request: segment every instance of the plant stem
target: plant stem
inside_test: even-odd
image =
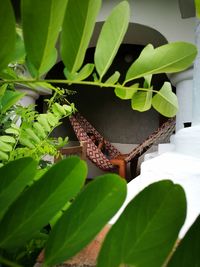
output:
[[[18,83],[22,84],[37,83],[43,83],[41,82],[50,83],[54,83],[67,84],[69,85],[74,84],[83,85],[96,86],[100,87],[113,88],[115,89],[116,87],[121,89],[125,89],[129,90],[130,88],[130,87],[119,84],[115,84],[103,83],[99,81],[97,82],[91,81],[93,82],[89,81],[65,80],[56,79],[54,80],[50,79],[44,80],[40,80],[32,79],[26,80],[20,79],[22,80],[0,80],[0,85],[6,83]],[[168,98],[164,95],[159,92],[161,91],[153,90],[152,88],[142,88],[138,87],[140,88],[134,88],[140,91],[148,92],[151,89],[152,93],[155,93],[159,95],[168,102]]]
[[[130,87],[121,85],[119,84],[114,84],[104,83],[100,82],[88,81],[64,80],[56,79],[38,80],[28,79],[30,80],[4,80],[0,81],[0,84],[7,83],[19,83],[23,84],[34,83],[43,83],[41,82],[52,83],[69,84],[85,85],[102,87],[111,88],[116,88],[126,89],[130,89]],[[150,89],[148,88],[138,88],[138,90],[143,91],[147,91]],[[154,90],[152,90],[152,92],[159,93],[158,91]]]

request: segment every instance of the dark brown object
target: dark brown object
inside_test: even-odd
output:
[[[165,139],[170,136],[173,132],[175,128],[175,118],[171,118],[149,136],[148,136],[146,140],[134,148],[131,152],[127,154],[123,154],[112,145],[109,141],[105,140],[97,130],[79,113],[77,113],[69,118],[72,126],[79,141],[83,141],[86,142],[86,153],[88,158],[96,165],[101,169],[105,171],[111,171],[111,172],[115,171],[115,165],[119,167],[118,169],[120,172],[120,165],[122,170],[121,175],[125,178],[126,163],[130,162],[132,178],[136,177],[136,172],[137,164],[139,157],[145,153],[151,146]],[[92,133],[97,141],[100,142],[104,139],[105,148],[108,152],[109,158],[105,156],[99,148],[95,145],[88,135],[88,133]]]

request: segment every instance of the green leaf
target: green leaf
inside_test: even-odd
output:
[[[144,88],[150,88],[151,86],[152,75],[148,75],[144,76]]]
[[[15,138],[12,137],[7,135],[2,135],[1,137],[0,135],[0,140],[7,143],[15,143],[16,142]]]
[[[19,128],[18,130],[14,128],[11,127],[7,129],[6,128],[5,133],[10,134],[12,134],[18,136],[19,134]]]
[[[1,141],[0,139],[0,150],[4,152],[8,152],[12,151],[12,146],[11,145]]]
[[[23,97],[24,97],[25,94],[17,91],[6,90],[3,96],[0,100],[0,112],[3,113],[4,113],[11,107],[15,104]]]
[[[26,64],[29,74],[33,77],[38,77],[39,75],[39,73],[37,67],[35,67],[33,63],[29,60],[30,59],[26,57]]]
[[[8,67],[1,72],[0,73],[0,77],[4,79],[18,79],[18,76],[17,76],[15,71],[9,67]]]
[[[126,88],[116,87],[114,93],[115,91],[116,96],[117,96],[121,99],[125,100],[132,99],[133,95],[137,92],[139,86],[138,82],[137,84],[135,84],[127,88],[126,86]]]
[[[2,105],[1,101],[2,97],[5,93],[8,86],[8,84],[4,83],[6,84],[3,84],[0,88],[0,111],[1,109],[1,105]]]
[[[165,73],[172,73],[181,71],[185,69],[191,65],[195,58],[197,54],[197,49],[195,45],[189,43],[181,42],[175,42],[168,44],[164,45],[155,49],[153,47],[151,44],[148,45],[144,48],[139,57],[131,66],[128,71],[126,75],[126,82],[148,75],[152,74]]]
[[[67,7],[63,24],[63,30],[61,36],[61,56],[63,61],[69,72],[74,73],[79,70],[83,62],[85,55],[86,50],[88,46],[95,24],[96,18],[101,6],[101,0],[68,0],[68,5]]]
[[[52,167],[37,181],[22,194],[11,206],[5,215],[0,225],[1,232],[0,233],[0,247],[9,249],[17,248],[21,246],[35,234],[39,230],[48,223],[59,210],[63,207],[65,203],[77,194],[81,188],[83,186],[87,171],[85,162],[76,157],[68,157],[67,159],[60,161]]]
[[[20,62],[24,63],[25,59],[25,54],[26,56],[25,51],[24,42],[22,38],[19,34],[17,34],[16,39],[15,49],[14,54],[12,58],[12,62]]]
[[[171,181],[163,180],[150,185],[137,195],[128,205],[118,220],[113,226],[107,235],[100,252],[97,267],[118,267],[123,264],[131,266],[150,267],[148,266],[158,267],[162,266],[166,258],[170,252],[178,236],[179,231],[186,217],[186,200],[184,192],[181,186],[172,183]]]
[[[14,52],[15,46],[16,33],[15,30],[15,19],[14,14],[10,0],[3,0],[5,1],[1,1],[0,16],[0,39],[1,37],[0,44],[0,52],[1,50],[0,57],[0,71],[5,68],[6,68],[10,61]]]
[[[69,72],[67,68],[64,68],[63,72],[65,76],[68,80],[72,80],[70,81],[76,80],[77,73],[78,72],[74,73]]]
[[[126,32],[128,27],[130,14],[129,13],[129,5],[127,1],[123,1],[115,7],[106,21],[103,26],[99,37],[97,43],[95,51],[94,59],[96,68],[101,80],[107,71],[111,64],[117,52]]]
[[[10,162],[1,168],[0,169],[0,220],[10,205],[19,195],[24,189],[27,184],[34,178],[36,171],[37,163],[31,158],[23,158]]]
[[[158,112],[167,117],[171,117],[175,116],[178,110],[178,102],[177,97],[172,91],[171,85],[169,82],[165,82],[164,84],[158,93],[153,97],[152,101],[152,105]]]
[[[78,74],[77,72],[76,80],[80,81],[84,80],[89,77],[92,73],[94,69],[94,64],[91,64],[89,63],[85,65],[79,72]]]
[[[67,3],[67,0],[42,0],[44,1],[36,0],[22,0],[22,20],[24,39],[28,59],[38,71],[38,75],[40,76],[46,72],[55,64],[57,53],[55,49],[55,45],[61,28]],[[32,74],[34,74],[31,67]]]
[[[23,135],[24,133],[26,137],[27,136],[33,143],[34,141],[34,144],[40,143],[41,141],[41,140],[38,136],[36,132],[30,128],[25,128],[23,132]]]
[[[24,85],[29,87],[30,88],[35,89],[33,90],[37,90],[39,89],[41,93],[47,94],[51,94],[53,92],[51,91],[55,89],[55,87],[49,83],[45,82],[37,82],[31,83],[32,82],[28,83],[24,84]]]
[[[120,75],[121,74],[117,71],[115,71],[105,82],[105,84],[112,84],[113,85],[118,82]]]
[[[152,88],[149,88],[149,90],[145,92],[143,91],[136,92],[132,97],[131,104],[133,110],[136,110],[142,112],[149,110],[151,108],[152,98]]]
[[[170,267],[175,267],[179,266],[183,267],[196,266],[200,266],[200,259],[199,255],[200,247],[200,215],[199,215],[185,236],[181,241],[167,266]]]
[[[45,262],[48,267],[71,257],[80,250],[88,243],[89,243],[108,221],[117,211],[125,200],[126,192],[126,182],[118,176],[113,174],[107,174],[100,177],[89,183],[81,193],[74,201],[54,227],[50,235],[45,251]]]
[[[2,151],[0,151],[0,159],[3,160],[8,160],[9,159],[9,155],[6,153]],[[0,163],[0,167],[4,166],[2,165],[4,164]]]
[[[196,14],[197,18],[200,18],[200,0],[195,0],[195,4]]]
[[[91,64],[89,63],[85,65],[79,72],[80,73],[70,73],[67,69],[67,68],[64,69],[64,73],[66,77],[70,80],[73,80],[80,81],[84,80],[89,77],[92,73],[94,69],[94,64]]]
[[[61,217],[63,214],[63,212],[67,210],[71,204],[70,202],[67,202],[61,210],[52,218],[50,222],[51,228],[53,228],[56,223]]]

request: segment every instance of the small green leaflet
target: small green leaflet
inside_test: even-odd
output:
[[[125,100],[132,99],[133,95],[138,91],[139,84],[137,84],[139,83],[135,84],[129,87],[124,88],[120,87],[116,87],[115,90],[115,92],[116,96],[120,98],[121,99]]]
[[[171,117],[175,116],[178,110],[178,101],[177,97],[172,91],[171,85],[169,82],[165,82],[164,84],[158,93],[153,97],[152,101],[152,105],[158,112],[167,117]]]
[[[139,91],[135,93],[132,97],[131,103],[132,109],[142,112],[149,110],[151,108],[152,98],[152,88],[149,88],[149,90],[145,92],[143,91]]]
[[[113,85],[118,82],[120,75],[121,74],[117,71],[115,71],[105,82],[105,84],[112,84]]]
[[[94,64],[91,64],[90,63],[86,64],[79,72],[74,73],[70,73],[67,69],[66,67],[64,70],[64,74],[66,78],[72,81],[74,80],[79,81],[85,80],[87,78],[91,75],[94,69]]]

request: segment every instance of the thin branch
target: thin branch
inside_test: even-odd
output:
[[[117,88],[115,87],[122,89],[130,89],[130,87],[121,85],[119,84],[112,84],[100,82],[83,81],[69,80],[65,80],[55,79],[41,80],[37,80],[29,79],[27,80],[2,80],[1,79],[0,84],[7,83],[18,83],[22,84],[35,83],[40,83],[44,82],[49,83],[54,83],[65,84],[72,85],[70,84],[85,85],[94,86],[110,88]],[[149,91],[149,88],[135,88],[138,89],[140,91]],[[160,93],[158,91],[154,90],[152,90],[152,92],[156,93]],[[30,89],[31,91],[31,88]]]

